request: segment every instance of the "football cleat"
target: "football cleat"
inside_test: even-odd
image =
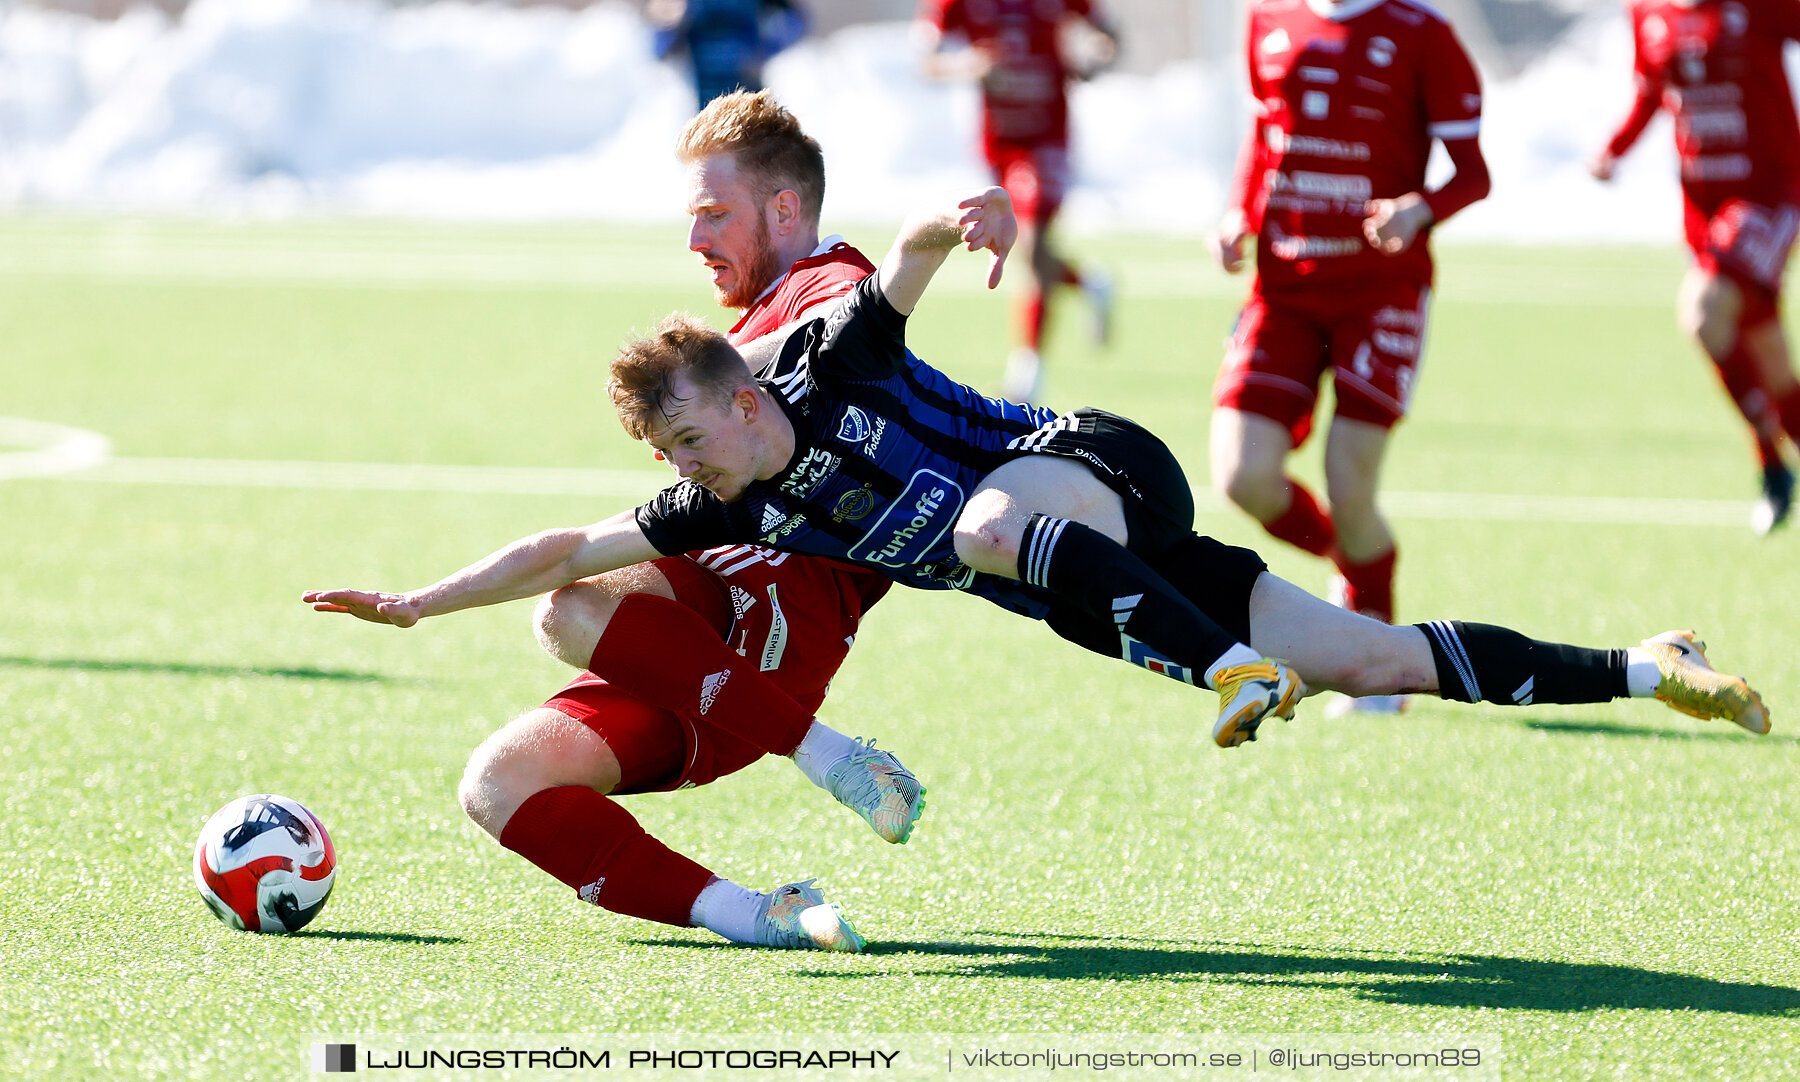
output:
[[[1116,297],[1113,279],[1106,271],[1098,268],[1091,268],[1081,275],[1080,285],[1089,302],[1092,318],[1091,331],[1094,342],[1101,347],[1109,346],[1111,340],[1113,316]]]
[[[1716,672],[1705,657],[1705,644],[1691,631],[1673,630],[1643,641],[1642,646],[1654,656],[1662,675],[1654,693],[1655,697],[1677,711],[1701,719],[1728,719],[1752,733],[1765,734],[1771,730],[1768,715],[1760,696],[1742,677]]]
[[[780,887],[766,894],[755,925],[757,945],[785,949],[816,949],[860,953],[867,944],[835,905],[824,902],[822,893],[813,885],[817,880],[810,879]]]
[[[1760,536],[1767,535],[1786,521],[1791,510],[1795,484],[1794,476],[1784,463],[1777,461],[1764,466],[1762,480],[1762,493],[1752,510],[1752,529]]]
[[[1213,733],[1217,746],[1230,748],[1256,738],[1257,727],[1269,716],[1291,719],[1299,702],[1308,692],[1303,680],[1283,661],[1265,658],[1260,661],[1225,668],[1219,675],[1217,689],[1220,700],[1220,712]]]
[[[824,786],[837,800],[862,816],[878,836],[891,843],[902,844],[907,841],[925,806],[925,789],[891,752],[877,749],[872,739],[865,744],[859,741],[859,749],[826,773]]]

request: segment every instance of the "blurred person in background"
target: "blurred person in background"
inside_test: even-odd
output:
[[[761,90],[763,66],[770,57],[800,40],[807,30],[806,12],[793,0],[650,0],[645,11],[655,26],[654,51],[658,60],[685,53],[689,63],[700,109],[714,99],[737,90]]]
[[[1782,57],[1784,42],[1800,40],[1800,5],[1774,0],[1635,0],[1628,4],[1635,45],[1635,99],[1621,126],[1590,163],[1591,174],[1605,182],[1660,108],[1673,115],[1684,205],[1684,233],[1693,258],[1677,298],[1678,320],[1712,362],[1723,385],[1752,431],[1762,471],[1762,494],[1753,511],[1752,528],[1763,535],[1788,519],[1795,478],[1782,453],[1782,434],[1800,438],[1800,392],[1779,314],[1783,275],[1800,223],[1800,129]]]
[[[1389,624],[1393,621],[1397,543],[1376,502],[1379,476],[1392,428],[1404,417],[1420,366],[1434,270],[1428,239],[1433,226],[1489,193],[1490,176],[1478,143],[1482,88],[1473,61],[1441,14],[1414,0],[1252,0],[1248,17],[1248,67],[1255,112],[1217,239],[1218,260],[1229,273],[1243,269],[1246,245],[1255,238],[1256,270],[1249,300],[1240,313],[1213,391],[1211,466],[1214,486],[1277,537],[1336,564],[1332,598],[1344,607]],[[1287,458],[1309,437],[1323,379],[1330,373],[1336,402],[1324,454],[1326,502],[1286,473]],[[1455,172],[1440,188],[1425,189],[1426,166],[1435,139],[1444,145]],[[1389,713],[1405,706],[1400,696],[1373,696],[1337,707]]]
[[[1093,307],[1093,337],[1103,346],[1109,339],[1113,296],[1111,278],[1096,267],[1083,273],[1059,254],[1048,235],[1070,183],[1068,84],[1097,73],[1116,58],[1119,34],[1098,0],[923,0],[916,25],[925,47],[924,70],[934,78],[978,81],[981,89],[983,150],[997,183],[1011,194],[1019,221],[1018,257],[1031,273],[1016,308],[1015,347],[1008,356],[1001,395],[1017,402],[1036,402],[1042,391],[1041,352],[1050,299],[1060,286],[1081,287]],[[1070,44],[1079,40],[1089,58],[1077,63]],[[1077,37],[1082,23],[1090,32]]]

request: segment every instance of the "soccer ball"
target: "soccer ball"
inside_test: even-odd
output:
[[[202,898],[217,917],[232,928],[256,932],[290,933],[301,929],[321,911],[335,880],[336,860],[331,839],[319,819],[296,801],[277,795],[260,794],[237,798],[214,813],[200,832],[194,855],[194,877]]]

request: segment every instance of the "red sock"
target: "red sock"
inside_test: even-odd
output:
[[[1756,446],[1760,464],[1764,466],[1781,459],[1777,443],[1781,430],[1786,426],[1787,413],[1779,413],[1764,390],[1753,360],[1743,343],[1744,329],[1740,328],[1738,345],[1723,359],[1714,361],[1715,373],[1749,426]]]
[[[693,903],[714,874],[646,833],[630,813],[609,798],[583,786],[562,786],[533,793],[513,815],[500,835],[501,844],[575,890],[583,900],[620,914],[688,928]]]
[[[1335,526],[1328,513],[1309,489],[1297,482],[1290,482],[1291,499],[1289,508],[1274,521],[1264,524],[1266,530],[1273,536],[1314,555],[1324,556],[1331,552],[1336,542]]]
[[[1081,286],[1082,278],[1074,264],[1066,260],[1060,260],[1058,266],[1058,284],[1069,286]]]
[[[1017,307],[1017,314],[1020,338],[1026,346],[1035,351],[1040,348],[1046,316],[1046,300],[1044,294],[1034,289],[1024,294]]]
[[[655,706],[703,720],[772,754],[792,754],[813,720],[812,715],[759,671],[755,664],[732,650],[703,618],[682,604],[653,595],[631,594],[620,603],[598,643],[587,668],[612,685]]]
[[[1394,608],[1394,583],[1397,547],[1365,563],[1352,563],[1339,556],[1336,562],[1347,586],[1345,606],[1351,610],[1392,624]]]

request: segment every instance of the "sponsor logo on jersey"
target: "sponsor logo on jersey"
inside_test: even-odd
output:
[[[1291,40],[1283,28],[1278,28],[1263,37],[1259,45],[1259,51],[1265,55],[1274,55],[1289,51],[1291,47]]]
[[[834,522],[859,521],[873,509],[875,500],[871,489],[867,484],[842,495],[838,500],[831,517]]]
[[[1278,153],[1318,157],[1336,160],[1361,162],[1371,160],[1371,150],[1367,143],[1347,141],[1307,135],[1290,135],[1277,127],[1270,125],[1267,129],[1267,141],[1272,149]]]
[[[1379,68],[1385,68],[1391,65],[1395,59],[1396,45],[1391,39],[1381,36],[1376,36],[1371,38],[1368,46],[1367,57],[1370,63]]]
[[[951,528],[963,505],[964,493],[957,483],[929,469],[921,469],[914,474],[901,494],[890,503],[876,523],[849,549],[847,556],[852,560],[892,567],[911,567],[922,563],[925,555],[936,548]]]
[[[598,906],[600,893],[606,881],[604,876],[580,888],[577,896],[584,902]]]
[[[699,699],[698,712],[702,716],[706,714],[727,682],[731,674],[729,670],[722,670],[704,678]]]
[[[1711,181],[1745,180],[1751,173],[1751,162],[1748,156],[1741,154],[1703,156],[1683,161],[1681,171],[1684,178],[1692,180]]]
[[[770,606],[771,627],[764,643],[758,667],[762,671],[772,671],[780,666],[788,639],[789,626],[777,595],[777,583],[770,583],[767,589]]]
[[[1321,120],[1327,117],[1329,110],[1330,95],[1325,91],[1309,90],[1301,94],[1300,111],[1304,117],[1314,120]]]
[[[1366,202],[1372,195],[1372,183],[1369,177],[1356,174],[1342,174],[1300,170],[1277,173],[1271,186],[1274,191],[1304,196],[1327,198],[1357,203]]]
[[[1355,254],[1366,250],[1366,241],[1359,237],[1325,237],[1292,235],[1275,229],[1270,232],[1270,251],[1276,258],[1287,261],[1341,257]]]
[[[801,499],[806,499],[837,471],[842,461],[840,456],[819,448],[808,449],[801,461],[789,471],[789,476],[780,484],[780,490],[791,494]]]
[[[1337,70],[1331,68],[1302,65],[1297,69],[1302,80],[1306,82],[1330,85],[1339,82],[1339,74]]]
[[[780,540],[796,530],[806,522],[805,515],[797,514],[783,521],[778,527],[762,536],[761,540],[765,543],[771,545],[779,544]]]

